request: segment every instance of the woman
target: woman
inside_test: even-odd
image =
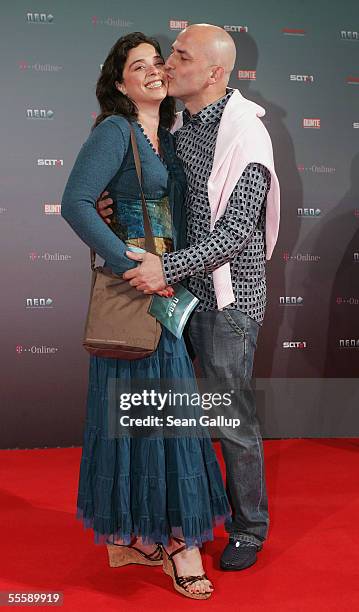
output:
[[[199,548],[203,542],[213,538],[212,529],[214,523],[229,516],[229,507],[215,454],[208,436],[174,437],[170,439],[156,436],[137,438],[123,437],[109,438],[107,417],[108,385],[114,380],[194,380],[193,368],[183,342],[163,328],[159,345],[155,353],[145,359],[132,361],[90,357],[89,387],[78,495],[78,517],[94,530],[96,542],[107,542],[111,567],[135,563],[153,565],[163,564],[165,572],[171,575],[176,590],[191,598],[208,599],[214,587],[204,573]],[[143,228],[139,187],[130,140],[130,121],[134,129],[141,159],[143,185],[158,254],[170,249],[181,247],[182,207],[185,184],[183,171],[175,155],[173,138],[168,131],[174,120],[174,101],[167,96],[167,80],[160,48],[157,42],[140,33],[133,33],[119,39],[105,61],[96,91],[101,110],[91,134],[79,153],[65,190],[62,203],[62,214],[82,240],[106,260],[106,265],[119,275],[136,264],[125,256],[129,245],[143,247]],[[116,212],[111,229],[102,222],[96,210],[96,201],[105,189],[111,194]]]

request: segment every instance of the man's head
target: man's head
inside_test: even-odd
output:
[[[192,101],[218,99],[224,93],[234,66],[236,57],[236,50],[234,42],[230,35],[220,27],[206,24],[196,24],[188,27],[179,34],[172,47],[172,52],[166,63],[169,79],[169,95],[177,97],[188,106]]]

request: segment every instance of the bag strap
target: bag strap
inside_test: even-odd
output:
[[[133,152],[136,170],[140,188],[141,196],[142,210],[144,231],[145,245],[146,251],[156,254],[156,248],[146,202],[142,186],[142,171],[140,158],[135,133],[131,124],[129,124],[130,130],[131,143]],[[96,252],[91,247],[90,252],[91,268],[94,272],[95,268]]]
[[[139,183],[141,194],[142,208],[143,218],[145,245],[146,251],[156,254],[156,249],[152,230],[149,216],[146,203],[145,197],[143,192],[142,183],[142,174],[140,158],[135,134],[134,129],[130,123],[131,137],[131,141],[134,157],[135,165]]]

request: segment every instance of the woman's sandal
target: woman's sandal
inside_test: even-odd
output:
[[[171,554],[167,553],[166,549],[163,547],[165,554],[163,558],[163,571],[172,578],[174,589],[178,592],[187,597],[194,599],[207,599],[212,596],[212,592],[204,593],[192,593],[187,589],[196,582],[209,579],[208,578],[205,573],[199,576],[178,576],[176,565],[172,557],[186,549],[186,544],[172,552]],[[176,542],[181,543],[185,541],[176,538],[173,538]]]
[[[131,544],[127,545],[107,543],[107,548],[110,567],[121,567],[130,564],[134,564],[152,566],[157,566],[162,565],[163,561],[162,547],[158,543],[152,553],[148,554]]]

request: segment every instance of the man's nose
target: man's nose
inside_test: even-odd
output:
[[[174,68],[172,55],[170,55],[166,61],[164,66],[166,71],[168,71]]]

